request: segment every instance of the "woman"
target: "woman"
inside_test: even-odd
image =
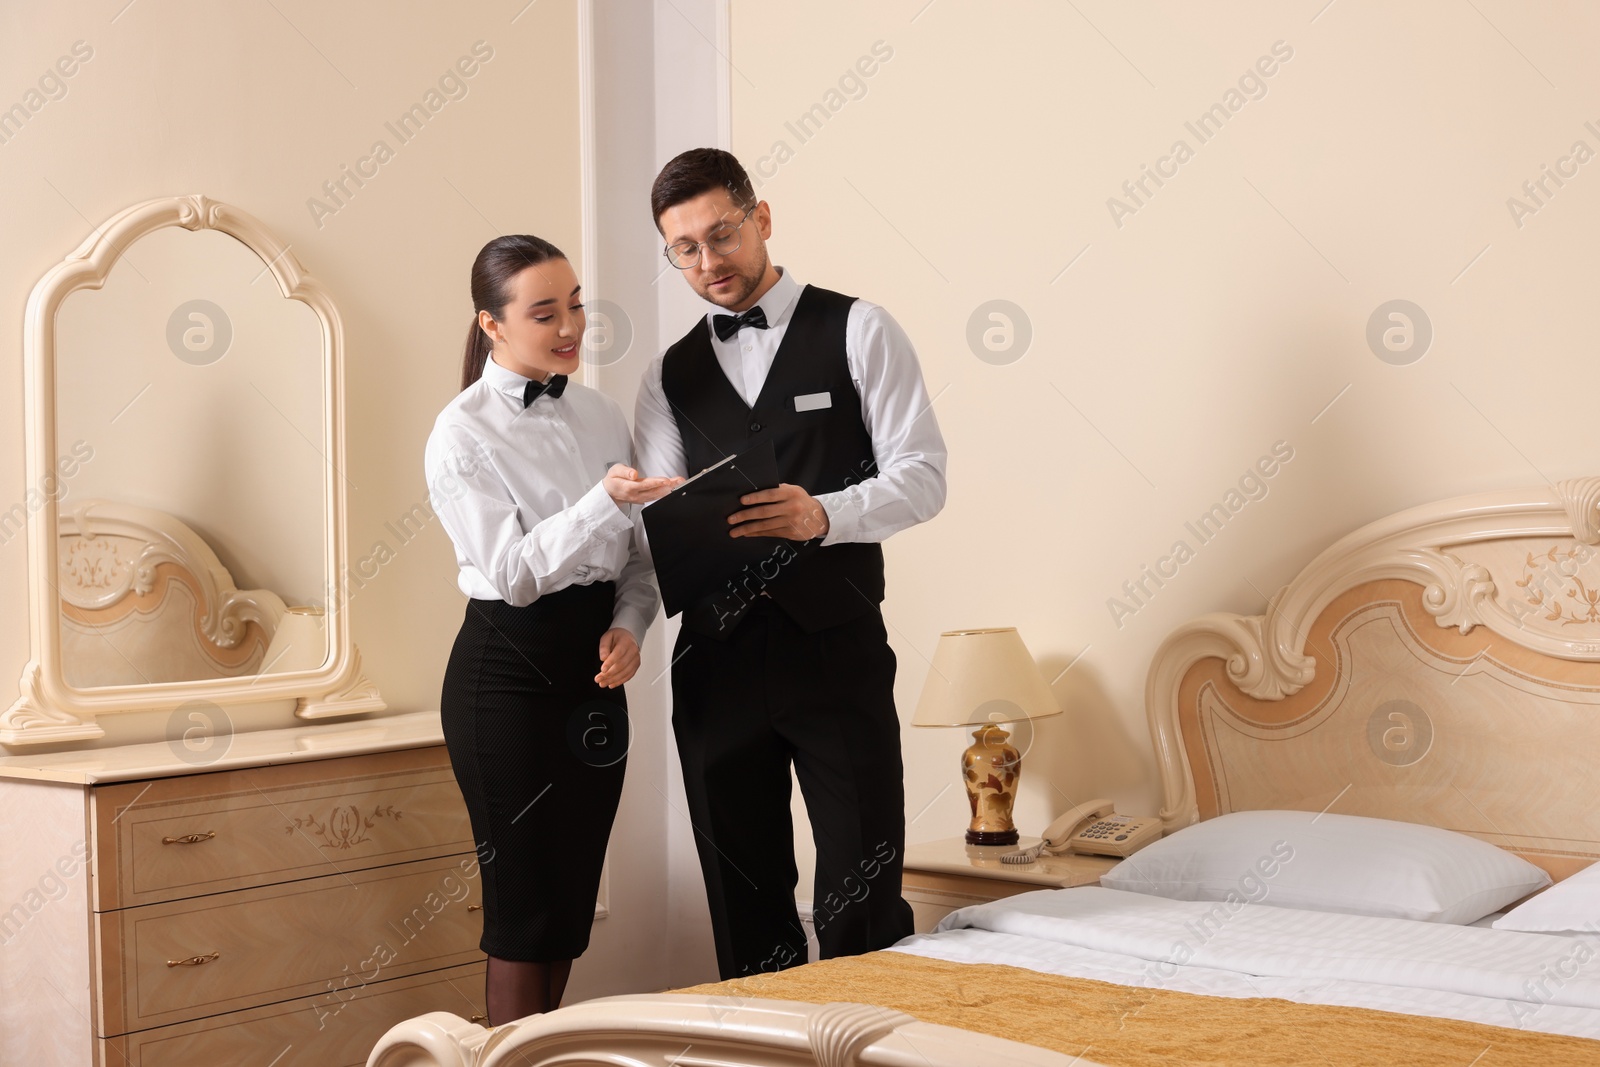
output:
[[[635,547],[629,506],[656,499],[682,479],[643,478],[633,469],[629,429],[617,402],[566,377],[578,364],[585,319],[575,272],[558,248],[536,237],[510,234],[487,243],[472,266],[471,288],[476,314],[466,339],[461,391],[439,415],[427,444],[425,461],[432,505],[455,546],[461,589],[470,599],[445,672],[441,708],[443,732],[480,854],[488,1015],[491,1026],[558,1006],[574,958],[588,946],[603,856],[622,788],[628,732],[623,686],[639,666],[639,644],[658,607],[658,594]]]

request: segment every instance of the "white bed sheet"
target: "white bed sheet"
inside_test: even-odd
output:
[[[913,936],[894,946],[897,951],[958,962],[1007,964],[1045,972],[1136,986],[1228,997],[1275,997],[1297,1002],[1353,1006],[1600,1039],[1600,938],[1549,935],[1258,905],[1178,901],[1097,886],[1027,893],[952,913],[930,934]]]

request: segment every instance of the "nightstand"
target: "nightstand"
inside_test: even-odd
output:
[[[902,895],[913,906],[917,932],[928,932],[936,923],[955,909],[1041,889],[1092,885],[1120,861],[1114,858],[1071,854],[1058,856],[1043,854],[1031,864],[1004,864],[999,856],[1036,845],[1038,838],[1023,838],[1017,846],[969,846],[961,836],[906,847],[903,865]]]

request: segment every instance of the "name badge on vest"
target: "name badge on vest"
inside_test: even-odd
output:
[[[794,398],[795,410],[799,412],[826,409],[831,407],[831,395],[828,391],[810,394],[798,395]]]

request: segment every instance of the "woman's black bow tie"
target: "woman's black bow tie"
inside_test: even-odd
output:
[[[525,388],[523,400],[525,410],[539,395],[549,395],[552,399],[559,398],[564,391],[568,379],[566,375],[555,374],[547,382],[529,381]]]

